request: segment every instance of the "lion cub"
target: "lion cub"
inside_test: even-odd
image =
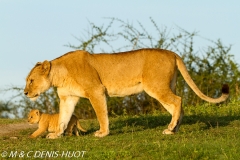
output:
[[[29,124],[39,123],[38,128],[34,133],[30,135],[30,138],[35,138],[40,135],[46,131],[52,132],[56,132],[58,128],[58,124],[59,114],[46,114],[42,113],[38,110],[36,109],[32,109],[28,115],[28,120]],[[86,130],[82,128],[77,117],[74,115],[72,115],[72,116],[64,133],[70,136],[71,136],[73,131],[74,131],[75,135],[78,136],[79,136],[79,134],[78,129],[84,132],[86,132]]]

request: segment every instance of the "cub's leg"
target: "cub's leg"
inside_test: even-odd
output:
[[[73,128],[76,126],[73,124],[69,125],[69,122],[68,125],[65,131],[65,135],[70,136],[72,136]]]
[[[30,138],[35,138],[44,133],[47,129],[48,128],[44,127],[40,128],[40,125],[39,127],[35,132],[30,135]]]
[[[72,129],[76,136],[79,136],[79,132],[77,127],[78,126],[74,125],[73,129]]]
[[[178,131],[184,114],[181,104],[181,97],[177,96],[173,94],[172,90],[168,89],[162,89],[159,91],[150,91],[146,92],[151,96],[157,99],[164,107],[172,116],[172,118],[170,124],[168,125],[168,129],[165,129],[163,132],[163,134],[173,134]]]
[[[89,94],[89,99],[93,107],[97,117],[98,121],[100,125],[100,129],[97,131],[96,131],[94,135],[97,137],[103,137],[109,134],[109,124],[108,115],[106,99],[104,86],[103,88],[102,86],[98,88],[94,88]]]
[[[69,121],[73,113],[75,106],[79,99],[79,97],[71,96],[60,96],[59,94],[60,102],[60,110],[58,124],[58,130],[54,133],[49,133],[47,136],[47,138],[54,139],[60,137],[61,135],[67,127]]]

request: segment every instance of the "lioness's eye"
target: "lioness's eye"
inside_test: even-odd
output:
[[[33,79],[30,80],[30,85],[32,85],[33,81]]]

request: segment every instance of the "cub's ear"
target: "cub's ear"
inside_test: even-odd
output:
[[[42,65],[42,72],[46,77],[49,73],[51,68],[51,65],[49,61],[45,60],[41,65]]]
[[[36,110],[36,115],[39,115],[39,110]]]

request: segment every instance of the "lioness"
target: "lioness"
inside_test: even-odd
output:
[[[84,97],[89,99],[96,113],[101,128],[94,135],[98,137],[103,137],[109,134],[109,124],[106,99],[106,95],[113,96],[124,96],[138,93],[144,91],[159,101],[173,117],[167,129],[163,130],[163,134],[172,134],[178,131],[183,115],[183,110],[181,106],[181,97],[175,95],[175,89],[177,73],[177,68],[181,72],[182,76],[194,92],[203,100],[213,103],[217,103],[225,101],[229,95],[229,90],[227,85],[223,85],[222,94],[219,98],[211,98],[205,95],[200,91],[191,78],[181,58],[175,53],[167,50],[159,49],[142,49],[138,50],[112,54],[91,54],[85,51],[78,51],[70,52],[62,56],[51,61],[38,62],[26,78],[26,85],[23,93],[28,97],[33,100],[37,99],[39,95],[47,90],[52,86],[57,87],[57,91],[60,99],[60,113],[58,125],[59,128],[57,132],[48,134],[48,138],[55,138],[59,137],[67,126],[69,120],[80,97]]]
[[[38,128],[34,133],[30,135],[30,138],[35,138],[37,137],[46,131],[52,132],[56,132],[59,128],[58,119],[59,121],[59,114],[46,114],[42,113],[38,110],[36,109],[32,109],[28,115],[28,123],[31,124],[39,123]],[[65,131],[66,134],[70,136],[71,136],[73,131],[74,131],[75,135],[78,136],[79,136],[79,134],[78,129],[84,132],[87,132],[81,126],[78,119],[75,115],[72,115],[70,120]]]

